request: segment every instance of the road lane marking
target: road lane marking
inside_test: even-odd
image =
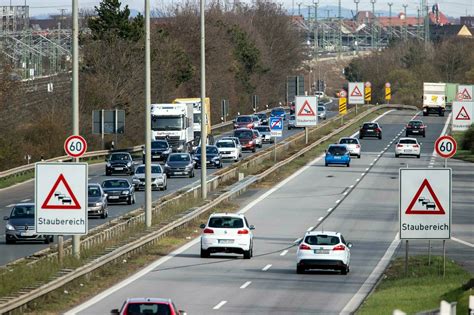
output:
[[[374,158],[374,162],[377,161],[377,158]]]
[[[272,264],[269,264],[265,266],[262,270],[262,271],[266,271],[270,269],[272,266]]]
[[[349,187],[351,190],[354,186],[355,185],[350,185]]]
[[[248,281],[245,283],[241,286],[240,285],[240,289],[244,289],[248,287],[252,282],[250,281]]]
[[[374,165],[373,161],[371,164],[370,162],[370,166],[373,166]]]
[[[26,198],[26,199],[21,200],[21,202],[27,202],[31,200],[30,198]]]
[[[392,257],[400,242],[399,238],[399,234],[398,232],[388,248],[385,253],[366,280],[357,292],[345,306],[340,314],[353,314],[358,308],[364,300],[368,294],[372,291],[373,287],[377,284],[378,280],[390,262]]]
[[[366,168],[365,171],[367,171],[371,168]]]
[[[365,173],[361,173],[361,176],[365,176]]]
[[[357,182],[360,181],[360,178],[357,178],[356,180]]]
[[[334,208],[331,208],[327,209],[327,212],[331,212],[333,209]]]
[[[315,226],[312,226],[308,228],[307,231],[307,232],[311,231],[314,227]]]
[[[284,250],[281,254],[280,252],[280,256],[285,256],[288,252],[288,250]]]
[[[16,204],[10,204],[6,206],[6,208],[10,208],[14,206]]]
[[[451,237],[451,240],[453,240],[461,244],[468,246],[472,248],[474,248],[474,244],[468,242],[454,237]]]
[[[219,309],[228,302],[224,300],[220,302],[215,306],[213,308],[214,310],[218,310]]]
[[[322,221],[324,218],[325,217],[322,217],[318,218],[318,221]]]
[[[336,204],[340,203],[341,200],[336,200]]]

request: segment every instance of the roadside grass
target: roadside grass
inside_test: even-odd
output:
[[[456,154],[455,154],[453,158],[465,161],[474,163],[474,152],[469,150],[461,150],[460,147],[460,143],[461,143],[464,136],[465,132],[453,132],[452,135],[455,139],[458,145]]]
[[[467,314],[468,306],[468,298],[469,294],[473,294],[473,289],[467,290],[463,289],[463,284],[466,284],[472,276],[461,267],[451,260],[446,260],[446,275],[444,279],[442,275],[443,261],[442,256],[431,256],[431,265],[428,265],[428,256],[413,256],[409,258],[409,275],[405,277],[404,268],[404,258],[398,258],[392,262],[383,275],[383,279],[372,294],[365,301],[357,313],[359,315],[391,314],[393,310],[398,309],[408,314],[412,314],[423,311],[439,308],[441,299],[450,302],[457,302],[457,314]]]

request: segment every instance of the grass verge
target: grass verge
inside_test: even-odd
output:
[[[460,147],[460,143],[461,143],[464,136],[465,132],[454,132],[452,135],[455,139],[458,145],[456,154],[455,154],[453,158],[457,159],[474,163],[474,152],[469,150],[461,150]]]
[[[428,265],[428,256],[413,256],[409,258],[409,276],[405,276],[404,271],[404,258],[399,258],[393,261],[383,275],[383,279],[372,294],[368,298],[357,313],[358,315],[385,314],[391,314],[393,310],[398,309],[408,314],[439,308],[440,301],[444,300],[448,302],[457,302],[457,314],[467,314],[468,300],[469,295],[474,293],[472,289],[465,290],[462,286],[470,280],[471,275],[461,267],[454,262],[449,260],[446,261],[446,275],[444,279],[442,276],[442,267],[443,261],[441,256],[435,256],[431,258],[431,265]]]

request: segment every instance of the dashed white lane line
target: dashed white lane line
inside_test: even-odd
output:
[[[355,185],[350,185],[349,187],[351,190],[354,186]]]
[[[374,158],[374,162],[377,161],[377,158]]]
[[[468,246],[472,248],[474,248],[474,244],[468,242],[454,237],[451,237],[451,240],[455,241],[461,244]]]
[[[333,209],[334,208],[331,208],[327,209],[327,212],[331,212]]]
[[[270,264],[266,265],[263,269],[262,267],[262,271],[266,271],[270,269],[272,266],[272,264]]]
[[[293,242],[295,243],[299,243],[300,242],[302,238],[298,238]]]
[[[361,176],[365,176],[365,173],[361,173]]]
[[[365,171],[367,171],[371,168],[366,168]]]
[[[373,166],[374,165],[373,161],[371,164],[370,162],[370,166]]]
[[[21,202],[27,202],[31,200],[30,198],[26,198],[26,199],[21,200]]]
[[[324,217],[320,217],[319,219],[318,217],[318,221],[322,221]]]
[[[336,204],[340,203],[341,200],[336,200]]]
[[[288,250],[285,250],[281,252],[280,255],[281,256],[285,256],[288,252]]]
[[[248,281],[245,283],[241,286],[240,285],[240,289],[244,289],[248,287],[252,282],[250,281]]]
[[[10,208],[14,206],[16,204],[10,204],[6,206],[6,208]]]
[[[215,306],[213,308],[214,310],[218,310],[219,309],[228,302],[224,300],[220,302]]]
[[[314,227],[315,226],[312,226],[308,228],[307,231],[307,232],[311,231]]]
[[[357,182],[360,181],[360,178],[357,178],[356,180]]]

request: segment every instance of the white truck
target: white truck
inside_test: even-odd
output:
[[[193,104],[151,104],[151,118],[152,140],[167,140],[173,151],[174,152],[187,152],[191,150],[191,144],[194,140],[193,125]]]
[[[423,89],[423,116],[426,116],[432,113],[438,114],[440,116],[444,116],[446,105],[446,83],[434,83],[424,82]]]

